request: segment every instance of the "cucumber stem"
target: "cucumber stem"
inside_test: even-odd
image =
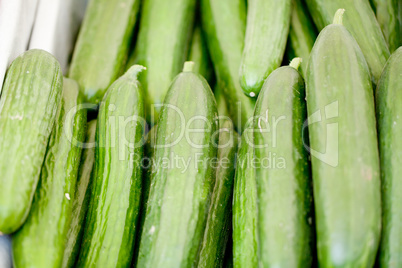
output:
[[[336,24],[343,25],[343,15],[345,11],[345,9],[338,9],[335,14],[334,16],[333,23],[334,24]]]
[[[131,66],[126,72],[125,75],[126,75],[132,78],[137,79],[139,73],[143,71],[143,70],[147,70],[145,69],[147,68],[141,65],[135,65]]]
[[[298,70],[302,62],[302,58],[298,57],[294,58],[293,58],[290,63],[289,66],[294,68],[294,69]]]
[[[183,72],[193,72],[194,64],[195,63],[191,61],[187,61],[184,63]]]

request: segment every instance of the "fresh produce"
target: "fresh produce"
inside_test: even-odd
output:
[[[154,158],[157,165],[152,172],[151,184],[145,220],[140,245],[137,267],[189,267],[197,265],[198,254],[203,238],[211,196],[215,180],[215,170],[212,165],[217,156],[218,127],[216,103],[211,90],[205,79],[198,74],[192,72],[193,62],[186,62],[182,71],[173,81],[166,96],[159,118],[156,141],[157,147],[154,151]],[[193,128],[204,131],[193,132]],[[178,164],[174,159],[179,159]]]
[[[143,95],[141,86],[137,79],[138,74],[145,68],[135,64],[121,77],[112,84],[105,95],[100,107],[97,125],[95,156],[94,178],[91,198],[86,219],[83,239],[77,267],[101,266],[106,267],[127,267],[131,264],[140,207],[140,202],[142,182],[142,168],[135,160],[143,157],[142,137],[145,127],[143,120],[144,114]]]
[[[384,70],[376,90],[376,106],[379,137],[379,144],[381,164],[382,192],[382,231],[379,255],[379,262],[381,267],[398,267],[402,265],[402,246],[400,241],[402,241],[402,212],[399,207],[402,202],[401,196],[402,184],[400,175],[402,171],[402,143],[401,139],[402,135],[402,93],[401,89],[402,81],[402,46],[392,54]]]
[[[342,23],[343,10],[337,10],[333,24],[325,27],[318,37],[310,56],[306,78],[310,144],[314,189],[318,258],[319,267],[372,267],[374,262],[379,242],[381,227],[381,205],[379,163],[373,95],[368,66],[358,44]]]
[[[265,80],[271,72],[280,66],[285,51],[287,38],[289,30],[291,10],[291,4],[292,0],[249,0],[247,3],[247,26],[242,59],[240,67],[240,82],[244,93],[251,97],[257,97]]]
[[[216,84],[214,91],[214,95],[216,100],[217,106],[218,111],[220,118],[226,117],[230,116],[229,115],[226,102],[221,89]],[[229,117],[228,119],[230,119]]]
[[[101,101],[106,90],[121,74],[124,70],[126,60],[132,37],[133,31],[137,18],[137,12],[139,8],[140,0],[90,0],[75,47],[70,69],[69,76],[78,82],[85,95],[87,101],[97,104]]]
[[[86,118],[86,110],[75,108],[82,103],[82,97],[76,82],[69,79],[64,79],[62,104],[58,111],[49,143],[38,186],[34,196],[29,216],[24,224],[13,237],[13,250],[14,266],[19,267],[60,267],[63,260],[63,256],[66,243],[67,234],[69,229],[73,210],[73,204],[76,197],[75,189],[82,149],[78,142],[84,143]]]
[[[28,215],[35,190],[38,182],[41,169],[44,160],[48,142],[56,117],[56,112],[60,104],[62,92],[62,76],[59,64],[53,56],[43,50],[31,50],[24,53],[14,60],[7,73],[0,102],[0,212],[0,231],[7,234],[16,231],[23,223]]]

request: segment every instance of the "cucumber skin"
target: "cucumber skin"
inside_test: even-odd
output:
[[[241,0],[201,0],[201,12],[202,24],[210,54],[217,78],[218,87],[220,87],[225,98],[227,108],[236,130],[240,134],[246,124],[248,119],[252,117],[255,101],[255,99],[249,98],[244,94],[239,81],[239,68],[241,60],[245,35],[246,15],[245,1]]]
[[[22,225],[28,215],[39,178],[42,165],[45,157],[47,145],[55,120],[57,111],[61,100],[63,79],[59,63],[52,55],[42,50],[33,49],[22,54],[14,60],[9,69],[3,87],[0,103],[0,152],[4,152],[0,156],[0,231],[7,234],[14,232]],[[30,135],[22,135],[24,133]]]
[[[251,97],[257,97],[264,82],[271,72],[281,65],[283,57],[286,47],[286,43],[288,35],[291,15],[291,0],[249,0],[247,8],[247,25],[244,48],[240,68],[240,80],[241,86],[245,94]]]
[[[400,137],[402,136],[402,103],[396,100],[402,100],[402,93],[401,89],[402,81],[402,46],[393,53],[385,67],[376,91],[376,104],[379,140],[382,186],[382,202],[383,214],[382,221],[383,225],[379,255],[379,262],[381,267],[400,267],[402,264],[402,258],[401,254],[402,249],[400,241],[402,240],[401,231],[402,214],[399,206],[402,202],[401,196],[402,186],[400,175],[402,171],[400,163],[402,162],[402,145]]]
[[[77,267],[90,267],[94,266],[115,267],[125,267],[131,264],[138,219],[142,182],[141,183],[142,170],[140,165],[130,164],[132,160],[131,155],[143,158],[143,145],[128,149],[126,144],[121,145],[121,127],[117,121],[124,116],[124,121],[133,116],[144,117],[143,95],[141,86],[136,77],[135,70],[131,69],[110,86],[101,104],[99,112],[96,137],[95,160],[93,189],[87,215],[82,243]],[[137,122],[129,121],[124,131],[125,137],[129,137],[128,142],[138,143],[141,138],[146,127]],[[116,128],[111,127],[113,118],[115,118]],[[115,144],[114,148],[111,144]]]
[[[196,266],[198,255],[204,232],[210,201],[215,179],[215,170],[209,166],[197,169],[195,161],[195,153],[203,153],[199,161],[215,158],[217,154],[218,135],[213,135],[218,129],[217,113],[216,104],[212,92],[205,79],[198,74],[190,72],[183,72],[177,76],[171,85],[164,102],[166,104],[173,105],[184,112],[184,119],[189,119],[195,116],[202,116],[208,119],[210,123],[210,129],[204,133],[200,134],[196,140],[208,145],[206,148],[192,148],[185,137],[173,146],[156,148],[154,152],[155,161],[160,161],[166,157],[170,159],[172,154],[182,157],[187,161],[191,157],[189,168],[164,168],[160,165],[152,170],[151,184],[145,220],[141,240],[137,267],[187,267]],[[172,143],[177,138],[181,131],[177,126],[180,122],[181,118],[177,112],[165,105],[162,109],[159,117],[156,144],[160,146]],[[198,124],[196,127],[205,129],[205,125]],[[194,142],[194,135],[190,139]]]
[[[336,10],[342,8],[346,10],[346,11],[343,17],[343,23],[356,40],[360,47],[364,55],[370,70],[372,77],[372,81],[376,84],[382,72],[382,70],[390,54],[388,47],[374,13],[368,0],[356,0],[352,1],[346,0],[306,0],[310,12],[319,30],[321,30],[327,25],[331,24]]]
[[[88,5],[75,47],[69,72],[69,77],[75,79],[79,84],[88,102],[98,104],[101,100],[107,89],[122,73],[124,69],[137,17],[140,0],[91,0]]]
[[[75,197],[75,188],[82,149],[79,143],[84,142],[86,118],[86,110],[77,110],[73,118],[68,118],[69,112],[83,102],[77,82],[69,79],[64,79],[62,102],[56,117],[56,121],[50,139],[44,164],[42,168],[40,180],[34,196],[31,209],[28,217],[23,226],[13,235],[13,261],[15,267],[60,267],[63,259],[65,243],[71,220],[73,204]],[[71,140],[65,135],[71,132]]]
[[[63,260],[61,267],[74,267],[81,244],[87,209],[91,194],[92,173],[95,160],[95,144],[96,120],[92,120],[88,124],[86,139],[86,143],[88,147],[84,147],[77,180],[75,199],[73,200],[72,217],[69,230],[67,234],[66,243]]]
[[[326,139],[330,140],[339,133],[338,144],[330,142],[329,146],[337,145],[338,156],[327,151],[325,160],[329,162],[322,162],[312,155],[312,164],[315,206],[318,257],[319,265],[323,267],[372,267],[378,246],[381,228],[381,205],[379,164],[373,94],[368,66],[362,53],[357,43],[349,32],[342,25],[330,25],[325,28],[318,37],[310,56],[306,80],[307,90],[307,103],[308,113],[310,117],[320,109],[324,115],[324,108],[328,110],[328,122],[309,124],[310,148],[320,152],[325,151]],[[336,110],[332,108],[336,100],[339,108]],[[333,127],[330,123],[337,123],[337,130]],[[338,161],[331,162],[337,157]]]

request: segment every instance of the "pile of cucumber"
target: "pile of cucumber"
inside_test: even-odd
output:
[[[303,267],[402,267],[402,54],[402,1],[386,0],[90,0],[67,68],[66,56],[70,51],[64,51],[62,63],[51,54],[62,39],[53,33],[43,42],[53,50],[31,49],[22,53],[9,65],[0,43],[0,64],[8,67],[0,92],[0,268],[23,267]],[[47,25],[46,29],[67,29],[63,26],[51,27],[45,22],[62,23],[47,13],[37,25]],[[40,46],[40,26],[35,26],[35,47]],[[38,0],[42,16],[46,10],[43,0]],[[0,34],[4,31],[0,19]]]

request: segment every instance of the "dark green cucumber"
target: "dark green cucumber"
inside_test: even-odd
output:
[[[111,85],[105,95],[100,107],[97,126],[93,189],[86,220],[83,239],[77,266],[82,267],[127,267],[131,263],[140,207],[142,166],[135,161],[143,157],[142,136],[145,130],[143,96],[141,86],[137,79],[138,73],[142,71],[144,67],[135,65]]]
[[[67,234],[70,226],[76,193],[75,189],[82,149],[82,144],[85,138],[86,112],[84,109],[77,109],[83,99],[77,83],[70,79],[64,79],[62,103],[57,115],[53,130],[51,135],[45,160],[42,169],[39,183],[34,196],[31,209],[28,217],[24,224],[13,237],[13,259],[15,267],[61,267],[66,243]]]
[[[257,190],[254,165],[253,167],[252,163],[254,156],[253,137],[251,129],[246,129],[241,138],[241,142],[238,150],[236,166],[234,191],[233,204],[233,267],[239,268],[246,267],[258,267],[257,244]]]
[[[154,156],[156,165],[152,172],[151,184],[145,220],[141,240],[137,267],[191,267],[196,265],[206,223],[211,196],[215,180],[215,171],[211,163],[217,157],[218,127],[216,103],[211,90],[205,79],[201,76],[192,72],[192,62],[186,62],[182,73],[177,76],[172,83],[167,94],[159,117],[155,151]],[[198,133],[192,130],[199,129]]]
[[[238,133],[241,133],[248,119],[252,116],[255,100],[245,96],[241,88],[239,80],[239,68],[241,60],[245,33],[246,16],[245,1],[241,0],[201,0],[201,13],[203,30],[205,31],[207,43],[217,78],[218,85],[221,89],[226,102],[228,111]]]
[[[80,247],[85,221],[86,214],[91,194],[91,187],[92,175],[95,159],[95,144],[96,120],[93,120],[88,123],[88,127],[85,146],[82,155],[75,192],[75,197],[73,201],[72,216],[70,227],[67,234],[66,243],[63,260],[61,267],[74,267]]]
[[[227,120],[221,120],[219,138],[219,142],[218,155],[216,167],[216,179],[211,201],[203,240],[199,258],[198,267],[223,267],[225,252],[230,233],[232,221],[232,203],[235,167],[235,158],[237,150],[238,134],[234,131],[232,122]]]
[[[257,206],[258,213],[257,224],[259,247],[259,261],[263,267],[279,266],[284,267],[311,267],[313,258],[312,194],[312,188],[307,150],[305,150],[303,140],[303,125],[307,117],[304,83],[302,76],[297,70],[302,58],[295,58],[290,65],[279,68],[268,77],[262,88],[256,104],[254,119],[254,137],[256,162]]]
[[[122,73],[124,69],[137,17],[137,13],[139,8],[140,0],[91,0],[88,6],[75,47],[69,72],[69,76],[77,81],[84,93],[87,100],[92,103],[98,104],[101,100],[107,89]]]
[[[402,182],[400,174],[402,174],[402,139],[402,101],[402,87],[402,46],[391,55],[391,56],[384,70],[376,90],[376,106],[379,137],[382,185],[382,214],[383,224],[379,256],[380,267],[398,267],[402,266],[402,243],[402,212],[401,208],[402,200]]]
[[[383,68],[387,60],[390,55],[388,47],[374,13],[368,0],[306,0],[310,12],[317,27],[321,30],[326,26],[332,23],[333,16],[337,9],[345,9],[344,24],[347,29],[357,41],[364,55],[371,72],[373,82],[377,83]]]
[[[341,25],[341,9],[335,16],[334,23],[323,29],[318,37],[311,53],[306,77],[307,95],[307,104],[309,119],[310,153],[311,152],[314,189],[318,257],[319,267],[372,267],[378,247],[381,228],[381,205],[379,164],[373,94],[368,66],[359,45],[345,27]]]
[[[240,80],[241,86],[245,94],[251,97],[257,97],[265,80],[273,70],[280,66],[285,50],[289,30],[291,10],[291,4],[292,0],[249,0],[247,3],[247,26],[243,54],[240,69]]]
[[[23,223],[28,215],[39,178],[42,165],[45,157],[48,142],[54,124],[62,93],[62,75],[59,63],[51,54],[41,50],[31,50],[22,54],[13,61],[7,73],[3,87],[0,103],[0,220],[0,231],[7,234],[16,231]]]

